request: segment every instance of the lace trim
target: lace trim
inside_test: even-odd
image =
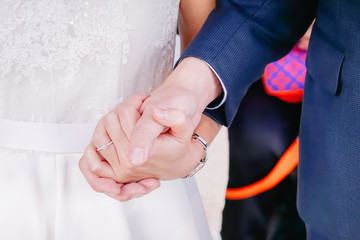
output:
[[[169,73],[173,66],[175,44],[176,30],[177,23],[178,17],[178,13],[180,0],[170,0],[161,4],[162,10],[163,8],[164,18],[168,20],[163,22],[162,31],[159,39],[156,43],[156,48],[161,49],[161,58],[164,59],[159,66],[159,70],[156,72],[163,74],[164,72]],[[162,79],[160,76],[158,79]]]
[[[0,17],[0,73],[2,77],[12,73],[16,74],[15,82],[19,83],[26,80],[31,84],[38,85],[41,78],[37,77],[39,70],[61,73],[60,81],[67,85],[71,85],[82,61],[86,58],[99,66],[105,62],[111,64],[120,64],[114,60],[113,55],[122,54],[122,65],[127,63],[127,55],[130,51],[130,45],[127,31],[135,29],[127,23],[125,14],[121,15],[113,8],[124,9],[124,1],[111,0],[105,1],[82,1],[70,0],[66,1],[34,0],[23,1],[7,0],[1,4]],[[119,15],[124,17],[119,20]]]

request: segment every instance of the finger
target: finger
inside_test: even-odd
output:
[[[143,103],[149,95],[145,95],[135,94],[128,99],[120,105],[117,109],[118,116],[120,120],[120,123],[123,130],[128,139],[130,139],[131,133],[135,125],[139,119],[140,117],[140,109]]]
[[[104,125],[107,133],[113,142],[113,146],[116,152],[116,156],[109,156],[109,162],[114,171],[117,178],[115,179],[119,182],[132,182],[137,180],[143,178],[143,176],[139,176],[139,172],[137,171],[134,172],[134,165],[129,162],[128,157],[129,141],[124,132],[120,124],[120,120],[119,120],[117,115],[109,114],[107,118],[106,117],[107,121]],[[103,153],[100,153],[108,160],[108,154],[113,154],[113,152],[105,151],[107,150],[102,150]],[[109,116],[117,119],[110,119]]]
[[[191,121],[183,111],[175,109],[157,108],[153,110],[153,118],[159,123],[164,126],[169,128],[168,133],[179,140],[183,141],[188,141],[191,137],[193,132],[192,123]]]
[[[140,111],[141,107],[144,102],[149,96],[148,94],[135,94],[133,95],[127,99],[124,103],[128,104],[132,106],[138,111]]]
[[[133,128],[140,117],[139,110],[148,95],[135,94],[128,99],[124,102],[116,107],[115,111],[113,111],[104,116],[104,126],[108,136],[113,141],[117,155],[117,160],[118,164],[110,164],[117,169],[116,172],[120,172],[120,168],[121,164],[126,164],[127,167],[131,167],[127,160],[128,156],[129,142],[130,135]],[[104,157],[107,158],[104,153]]]
[[[117,155],[114,146],[114,142],[109,135],[105,125],[118,124],[116,114],[110,112],[104,116],[99,122],[96,127],[94,133],[92,137],[91,143],[96,149],[98,154],[100,155],[106,160],[110,163],[115,162],[117,162]]]
[[[98,154],[102,156],[110,165],[113,171],[115,176],[115,180],[120,181],[118,180],[123,179],[121,165],[119,159],[126,157],[125,151],[128,149],[128,139],[125,137],[120,125],[120,123],[117,114],[113,111],[111,111],[102,118],[96,128],[92,140],[92,142],[98,150]],[[102,146],[107,147],[104,149],[98,149]]]
[[[106,149],[99,151],[99,152],[105,159],[109,161],[110,164],[113,168],[116,173],[119,173],[121,167],[120,160],[127,157],[125,153],[129,146],[129,142],[121,126],[120,119],[115,111],[111,111],[103,117],[103,129],[99,129],[98,135],[96,141],[102,142],[107,141],[112,141],[113,144]]]
[[[115,179],[116,175],[114,173],[112,168],[108,163],[108,162],[102,160],[100,156],[98,154],[93,144],[89,144],[89,146],[85,149],[84,154],[80,160],[79,163],[80,170],[87,169],[90,171],[94,174],[100,177],[104,177],[111,178]]]
[[[150,178],[148,179],[144,179],[138,182],[135,182],[123,185],[121,188],[121,192],[117,194],[109,194],[109,196],[118,200],[119,201],[127,201],[133,198],[137,198],[142,196],[151,192],[159,187],[160,187],[160,181],[156,179]]]
[[[86,180],[93,190],[97,192],[115,195],[119,194],[121,192],[121,188],[123,184],[118,183],[114,180],[109,178],[104,178],[100,177],[92,172],[90,169],[83,165],[79,162],[80,168]]]
[[[159,135],[163,131],[164,127],[153,119],[152,114],[150,108],[148,111],[146,108],[142,116],[136,124],[131,134],[130,142],[130,146],[129,157],[131,163],[135,165],[142,165],[148,157],[153,145],[154,141]]]

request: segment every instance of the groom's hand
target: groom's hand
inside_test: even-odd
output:
[[[201,60],[194,58],[185,58],[172,73],[164,83],[153,92],[149,98],[147,98],[141,108],[142,114],[141,118],[136,124],[130,138],[130,159],[131,163],[138,166],[143,164],[147,160],[152,149],[156,138],[163,132],[167,130],[163,126],[154,120],[152,116],[154,109],[161,108],[172,109],[179,109],[188,116],[191,122],[187,125],[188,131],[193,131],[199,122],[203,111],[208,104],[222,93],[222,88],[219,81],[211,69]]]

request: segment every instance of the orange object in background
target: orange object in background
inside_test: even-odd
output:
[[[299,156],[299,138],[296,139],[291,145],[285,152],[279,160],[278,162],[269,174],[264,178],[250,185],[238,188],[231,189],[227,189],[226,194],[226,199],[236,200],[248,198],[257,195],[270,189],[274,187],[293,171],[298,164]]]

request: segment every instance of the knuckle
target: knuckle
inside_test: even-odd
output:
[[[97,172],[98,174],[101,169],[101,165],[97,162],[93,163],[90,165],[90,171],[96,174]]]
[[[101,135],[97,132],[95,132],[92,137],[92,141],[95,146],[98,146],[98,144],[101,144]],[[87,149],[85,150],[88,154],[91,149]]]
[[[183,112],[178,110],[174,110],[174,113],[172,118],[170,119],[172,123],[177,125],[182,124],[186,122],[186,116]]]
[[[126,112],[124,107],[121,107],[117,109],[117,113],[120,118],[120,119],[127,115],[127,112]]]
[[[88,157],[92,155],[93,149],[89,146],[87,146],[84,151],[84,156],[87,156]],[[85,161],[84,159],[83,161]],[[94,138],[93,139],[94,141]]]
[[[136,105],[141,104],[146,97],[146,95],[142,94],[135,94],[130,97],[129,97],[128,101],[125,102],[127,103],[131,103]]]
[[[112,125],[117,122],[117,117],[115,113],[114,112],[110,112],[104,116],[104,119],[105,125]]]
[[[133,97],[132,95],[133,99],[140,100],[144,100],[142,99],[146,98],[147,95],[143,94],[142,94],[136,93],[138,94],[134,94]]]
[[[131,96],[130,96],[126,102],[126,103],[135,102],[133,101],[137,101],[141,98],[139,98],[139,94],[135,94]]]

